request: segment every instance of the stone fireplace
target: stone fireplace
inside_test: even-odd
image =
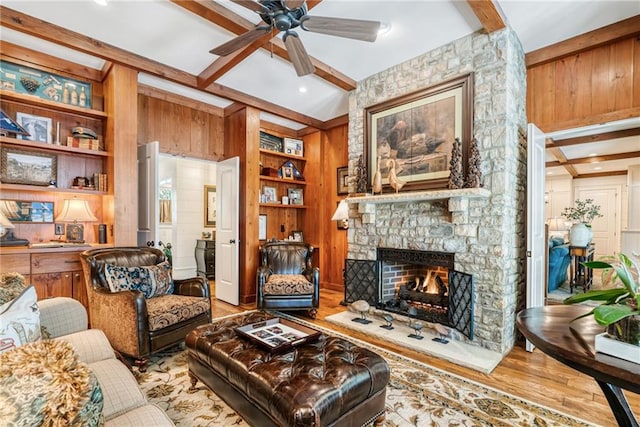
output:
[[[504,354],[512,348],[515,341],[515,314],[524,305],[525,285],[524,269],[526,246],[525,234],[526,160],[526,142],[523,137],[526,124],[525,109],[526,71],[522,47],[514,32],[508,28],[489,34],[475,33],[362,80],[349,97],[349,170],[352,177],[359,158],[365,151],[364,111],[367,107],[423,89],[470,72],[474,72],[473,115],[473,133],[479,144],[483,189],[435,190],[349,197],[348,259],[345,270],[345,280],[352,274],[361,287],[372,277],[377,278],[378,248],[386,248],[413,251],[454,253],[452,269],[473,276],[473,293],[471,297],[473,339],[462,337],[467,343]],[[432,276],[436,273],[450,290],[451,286],[438,272],[426,271],[406,271],[407,276]],[[371,296],[378,304],[390,295],[393,289]],[[349,261],[366,261],[369,266],[364,269],[355,268]],[[355,194],[355,179],[350,184],[350,192]]]

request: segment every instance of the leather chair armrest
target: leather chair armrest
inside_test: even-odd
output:
[[[198,276],[186,279],[174,279],[174,294],[179,295],[191,296],[204,297],[209,297],[210,295],[208,283],[207,279],[203,277]]]
[[[91,327],[95,329],[101,329],[108,338],[114,349],[126,354],[134,356],[145,355],[149,353],[148,330],[148,314],[146,300],[142,292],[131,290],[111,293],[108,289],[90,286],[88,290],[89,294],[90,319]]]
[[[258,289],[258,291],[260,294],[264,285],[267,281],[272,272],[270,268],[266,266],[260,266],[257,270],[256,278]]]

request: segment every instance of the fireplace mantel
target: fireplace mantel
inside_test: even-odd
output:
[[[363,203],[368,204],[391,203],[402,203],[419,201],[438,200],[445,200],[455,198],[471,199],[472,198],[487,198],[492,194],[488,189],[480,188],[464,188],[462,189],[454,189],[432,190],[413,192],[407,192],[372,195],[349,197],[344,200],[348,203]]]
[[[388,203],[407,203],[423,201],[432,201],[449,200],[449,211],[455,214],[468,211],[469,199],[488,198],[492,194],[488,189],[480,188],[465,188],[463,189],[453,189],[431,190],[412,192],[408,192],[348,197],[344,199],[347,203],[358,204],[358,211],[362,216],[362,223],[375,223],[376,205]],[[452,222],[455,223],[462,223],[461,218],[455,217]]]

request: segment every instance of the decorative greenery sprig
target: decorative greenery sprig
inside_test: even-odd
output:
[[[574,207],[569,207],[565,208],[561,215],[569,220],[584,223],[589,225],[593,219],[604,216],[600,212],[600,205],[593,205],[593,199],[586,199],[583,201],[576,198]]]
[[[573,295],[562,301],[566,304],[580,303],[588,300],[601,302],[601,304],[586,314],[577,318],[585,317],[592,314],[597,323],[603,326],[608,326],[624,318],[634,315],[640,315],[640,267],[637,261],[620,252],[618,262],[613,264],[601,261],[585,262],[584,266],[595,269],[615,269],[614,279],[619,279],[624,286],[610,289],[588,291],[584,293]]]

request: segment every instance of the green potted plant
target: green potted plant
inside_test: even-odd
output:
[[[613,263],[602,261],[583,262],[584,267],[596,269],[613,269],[614,281],[619,280],[624,286],[606,289],[593,290],[580,294],[572,295],[564,300],[565,305],[592,301],[601,302],[592,311],[576,319],[592,315],[597,323],[607,327],[607,334],[619,340],[640,347],[640,267],[638,261],[620,252],[617,262]]]
[[[568,207],[564,209],[561,215],[574,223],[570,231],[570,242],[572,246],[586,247],[590,242],[593,234],[590,228],[593,219],[604,216],[600,212],[600,206],[593,204],[593,199],[586,199],[584,200],[576,199],[573,207]]]

